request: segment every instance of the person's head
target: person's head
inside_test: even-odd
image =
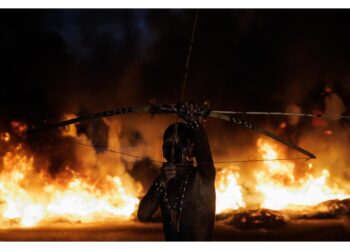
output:
[[[335,86],[335,83],[332,81],[328,81],[324,84],[323,89],[324,92],[327,96],[327,94],[331,94],[334,90]]]
[[[334,92],[333,91],[332,87],[330,85],[326,85],[324,88],[324,92],[327,94]]]
[[[163,156],[167,161],[171,161],[175,163],[180,163],[191,162],[194,156],[193,151],[193,143],[191,139],[191,132],[189,128],[183,123],[179,122],[177,128],[177,135],[175,139],[175,143],[173,143],[174,137],[174,132],[176,125],[176,123],[170,125],[165,131],[163,137]],[[174,155],[172,155],[173,147],[174,144]]]

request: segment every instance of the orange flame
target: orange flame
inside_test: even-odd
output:
[[[216,213],[219,214],[223,212],[240,208],[245,207],[245,203],[243,199],[243,195],[242,194],[240,185],[238,184],[239,174],[234,169],[226,168],[219,172],[216,178],[216,184],[215,182],[216,190]]]
[[[257,184],[256,189],[262,193],[264,199],[261,205],[264,208],[277,209],[294,208],[298,206],[304,206],[315,205],[326,200],[335,199],[343,199],[349,197],[350,195],[343,190],[336,187],[330,187],[327,183],[330,173],[328,169],[323,169],[320,175],[315,175],[308,172],[301,178],[296,178],[295,169],[295,162],[285,161],[265,161],[263,170],[256,171],[255,176],[257,180]],[[266,141],[259,139],[257,143],[260,152],[262,153],[263,159],[268,160],[279,158],[276,145],[271,144]],[[312,163],[307,164],[308,169],[312,169],[313,167]]]
[[[131,217],[135,211],[139,202],[138,196],[140,187],[138,183],[134,182],[126,173],[120,173],[116,175],[107,174],[103,175],[87,175],[76,171],[68,166],[53,179],[44,167],[39,170],[34,167],[34,157],[27,153],[23,148],[21,143],[6,153],[2,158],[2,167],[0,170],[0,219],[2,227],[16,226],[27,227],[31,227],[50,221],[61,220],[86,222],[97,221],[109,218],[115,218],[126,219]]]
[[[138,205],[142,187],[127,174],[121,161],[111,162],[106,155],[100,155],[101,173],[97,173],[88,167],[83,171],[77,171],[69,165],[53,178],[44,167],[36,168],[35,157],[26,151],[21,144],[11,146],[3,156],[0,171],[0,220],[2,227],[18,226],[23,227],[32,227],[58,220],[86,222],[93,222],[111,218],[130,219],[134,215]],[[350,197],[349,193],[335,184],[330,185],[331,171],[324,167],[317,172],[314,163],[302,163],[298,165],[291,161],[266,161],[259,167],[254,168],[253,173],[255,191],[261,208],[278,209],[297,209],[303,206],[315,205],[324,201],[332,199],[342,199]],[[250,206],[241,184],[246,180],[241,176],[240,169],[234,166],[229,166],[218,171],[215,183],[216,189],[216,214]],[[276,144],[260,138],[257,142],[258,151],[263,159],[268,160],[284,157],[284,153]],[[97,157],[93,150],[79,148],[76,152],[82,165],[89,166]],[[63,132],[64,136],[70,136],[83,143],[89,143],[85,136],[77,136],[77,132],[74,126]],[[5,146],[12,143],[10,134],[3,131],[0,135],[0,143]],[[117,149],[120,147],[117,134],[110,134],[112,147]],[[26,129],[25,125],[15,122],[13,126],[18,133],[22,133]],[[120,133],[119,124],[110,124],[116,129],[110,129],[111,133]],[[299,175],[297,170],[302,165],[303,173]],[[118,169],[118,171],[106,171],[105,166],[109,169]]]
[[[125,184],[120,177],[107,175],[103,180],[90,180],[67,168],[64,173],[53,180],[48,175],[43,172],[37,173],[33,167],[33,157],[22,155],[20,151],[15,154],[8,152],[3,158],[3,169],[0,175],[0,193],[1,201],[0,206],[1,218],[4,220],[3,225],[15,222],[22,226],[33,226],[46,219],[54,219],[63,218],[82,222],[98,220],[110,217],[128,218],[133,214],[139,202],[134,193],[126,189]],[[73,176],[67,184],[63,185],[60,183],[65,181],[62,176],[69,172]],[[28,182],[29,178],[34,179],[34,182],[38,182],[42,190],[37,190],[37,187],[31,187],[32,183]]]

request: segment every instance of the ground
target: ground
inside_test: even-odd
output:
[[[118,221],[113,221],[101,223],[86,224],[78,223],[73,224],[65,222],[47,226],[43,226],[36,228],[0,230],[0,240],[3,241],[163,241],[162,227],[160,223],[142,223],[135,220],[122,222]],[[350,231],[342,219],[319,219],[317,220],[297,220],[291,221],[285,226],[272,230],[240,230],[226,224],[225,221],[218,221],[215,226],[214,241],[279,241],[283,240],[298,241],[343,241],[350,240]]]

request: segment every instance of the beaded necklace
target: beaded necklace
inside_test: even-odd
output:
[[[174,204],[171,204],[168,198],[168,195],[166,190],[165,190],[163,198],[164,203],[169,212],[171,217],[171,221],[170,222],[172,225],[175,231],[178,232],[180,231],[180,221],[181,213],[183,209],[183,205],[187,184],[191,173],[187,173],[181,182],[180,185]]]

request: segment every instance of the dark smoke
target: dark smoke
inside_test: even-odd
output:
[[[146,158],[135,162],[133,166],[132,170],[129,171],[129,173],[134,179],[142,184],[143,190],[148,190],[151,185],[156,177],[159,175],[159,170],[158,166],[153,163],[150,158]]]
[[[161,102],[177,102],[179,95],[195,10],[143,10],[0,10],[0,53],[1,71],[0,109],[2,128],[7,129],[9,122],[15,119],[25,122],[30,126],[61,120],[64,113],[77,113],[82,105],[90,112],[105,110],[120,106],[145,105],[153,96]],[[198,102],[209,100],[213,109],[253,110],[262,111],[283,111],[287,103],[300,104],[306,113],[316,108],[323,108],[320,93],[325,83],[332,82],[337,92],[342,94],[345,105],[349,106],[350,56],[348,46],[350,42],[348,10],[200,10],[197,30],[190,67],[186,99]],[[65,142],[58,131],[49,131],[28,140],[34,151],[55,158],[57,147]],[[227,132],[240,135],[245,132],[230,125],[208,121],[208,129],[212,140],[231,144],[234,139],[238,145],[246,143],[241,136],[223,138],[222,134]],[[254,122],[276,126],[281,120],[274,118],[248,118]],[[95,144],[107,148],[105,139]],[[252,135],[246,139],[253,141]],[[221,152],[227,149],[217,148]]]
[[[77,129],[77,135],[84,134],[85,134],[88,139],[90,140],[93,147],[97,153],[102,153],[109,149],[108,148],[109,126],[105,123],[103,119],[96,119],[94,120],[80,123],[76,125]],[[77,116],[82,116],[87,115],[89,114],[88,110],[84,107],[83,106],[77,114]]]

